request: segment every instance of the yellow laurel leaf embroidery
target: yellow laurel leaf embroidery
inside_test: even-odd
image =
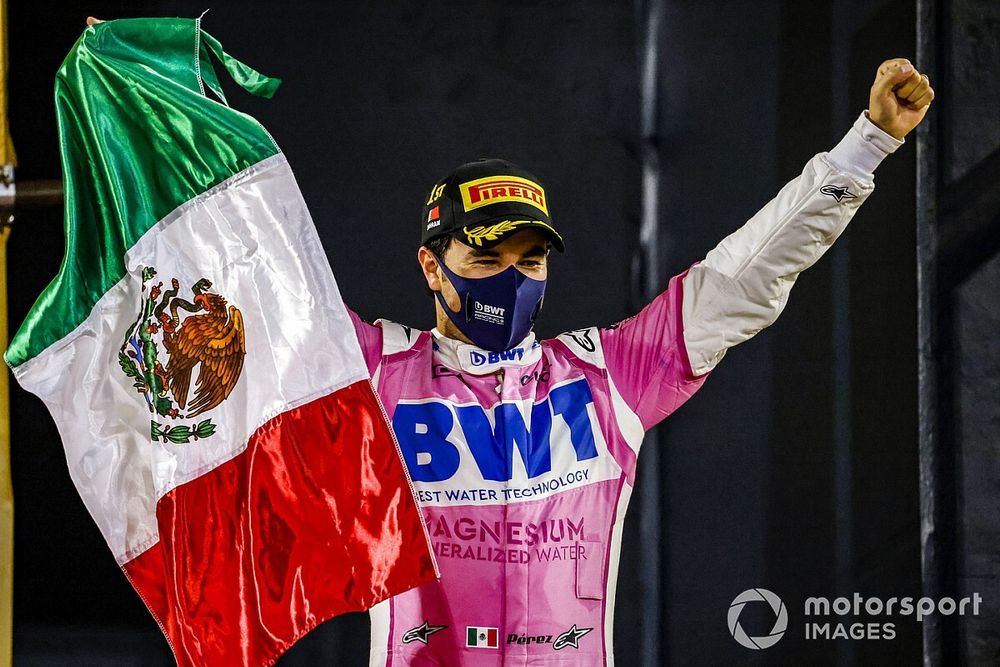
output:
[[[482,246],[483,241],[494,241],[499,240],[500,236],[514,230],[519,226],[525,224],[531,224],[542,225],[552,230],[551,226],[539,220],[505,220],[488,226],[478,226],[470,229],[469,227],[463,228],[469,243],[478,246]]]

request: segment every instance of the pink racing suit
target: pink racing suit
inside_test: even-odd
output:
[[[689,270],[671,279],[666,290],[635,316],[609,328],[582,328],[539,343],[532,334],[505,353],[493,353],[442,336],[381,320],[376,327],[354,317],[358,340],[397,438],[422,511],[441,578],[373,607],[371,665],[611,665],[611,641],[621,533],[643,434],[690,398],[729,348],[769,325],[781,313],[796,275],[816,261],[843,230],[872,188],[874,168],[901,143],[878,129],[862,114],[837,148],[818,155],[757,214]]]

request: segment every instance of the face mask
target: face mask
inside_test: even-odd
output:
[[[529,278],[513,266],[495,275],[484,278],[465,278],[453,273],[439,257],[438,263],[456,290],[462,302],[461,309],[456,313],[447,305],[440,291],[435,292],[436,297],[451,320],[459,330],[478,346],[489,351],[502,352],[521,341],[531,329],[542,304],[546,281]]]

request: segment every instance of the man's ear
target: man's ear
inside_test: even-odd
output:
[[[438,261],[434,254],[426,247],[421,246],[418,251],[418,261],[424,274],[425,279],[428,287],[432,292],[437,291],[441,291],[442,287],[440,278]]]

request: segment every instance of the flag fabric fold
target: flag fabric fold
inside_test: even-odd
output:
[[[211,58],[249,92],[270,97],[279,83],[234,59],[192,19],[130,19],[89,26],[58,71],[56,94],[66,197],[66,253],[58,275],[40,296],[4,355],[21,385],[44,400],[60,430],[72,479],[122,569],[158,621],[180,665],[269,665],[300,636],[334,614],[363,609],[437,576],[424,528],[396,443],[369,378],[346,308],[287,160],[258,121],[227,106]]]

